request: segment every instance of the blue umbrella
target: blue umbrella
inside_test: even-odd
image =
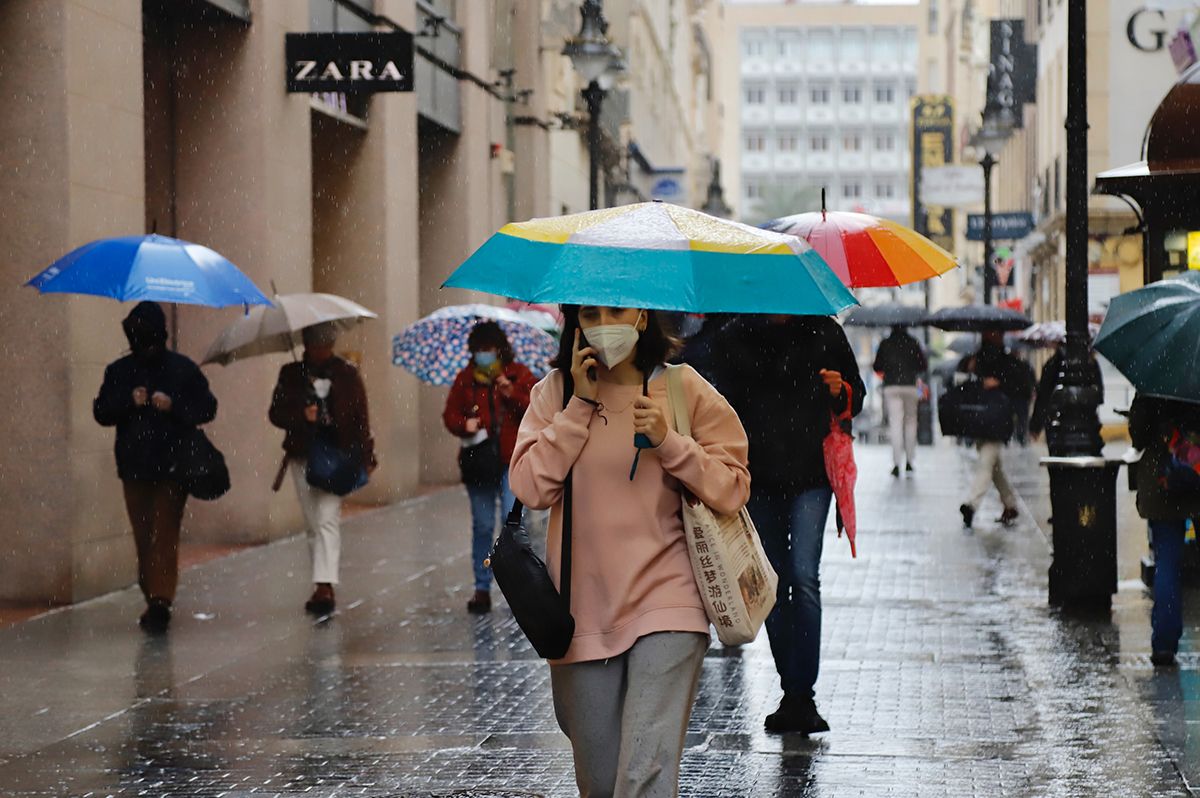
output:
[[[813,247],[793,236],[763,230],[666,203],[650,202],[505,225],[452,274],[444,286],[472,289],[533,303],[562,303],[630,307],[698,313],[762,313],[830,316],[858,303]]]
[[[68,253],[27,283],[42,293],[67,293],[96,295],[124,301],[150,301],[218,307],[272,304],[250,279],[220,254],[204,246],[168,237],[153,234],[146,236],[131,236],[97,240]]]
[[[1095,350],[1105,356],[1134,386],[1140,393],[1192,402],[1200,402],[1200,272],[1190,271],[1176,278],[1159,281],[1113,298],[1094,344]]]

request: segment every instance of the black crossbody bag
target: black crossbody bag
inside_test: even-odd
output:
[[[570,610],[572,526],[572,472],[568,472],[564,482],[562,521],[562,553],[560,567],[560,590],[556,590],[545,563],[534,553],[522,521],[523,503],[516,501],[490,553],[488,563],[518,625],[541,657],[548,659],[558,659],[565,656],[574,634],[575,622]],[[573,392],[570,376],[564,373],[563,405],[565,409]]]

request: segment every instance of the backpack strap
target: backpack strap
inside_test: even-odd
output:
[[[667,367],[667,380],[668,398],[672,413],[675,429],[680,435],[691,437],[690,414],[687,406],[685,389],[683,383],[683,365],[672,365]]]

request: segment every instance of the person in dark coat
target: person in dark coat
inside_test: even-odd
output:
[[[765,719],[767,731],[815,733],[830,729],[816,708],[814,686],[818,676],[822,620],[819,569],[825,527],[832,499],[822,444],[831,427],[831,416],[848,408],[856,416],[862,408],[866,390],[852,349],[839,323],[829,317],[745,316],[722,327],[710,363],[702,364],[744,423],[748,436],[753,489],[748,507],[758,529],[765,550],[779,578],[777,602],[766,623],[772,651],[784,694],[779,708]]]
[[[341,540],[340,527],[342,497],[309,485],[306,478],[309,447],[320,428],[331,428],[338,448],[356,458],[369,474],[377,465],[370,427],[366,389],[357,367],[334,353],[337,329],[332,323],[309,326],[303,329],[304,356],[300,362],[289,363],[281,367],[269,412],[270,423],[285,431],[283,468],[290,471],[306,522],[312,562],[313,593],[305,605],[306,611],[319,616],[328,615],[336,608],[335,587],[339,581]]]
[[[919,342],[902,327],[895,326],[879,345],[872,369],[883,376],[883,393],[888,419],[888,432],[892,448],[894,466],[891,473],[893,477],[899,477],[902,464],[907,473],[912,471],[917,442],[918,420],[918,381],[928,365],[926,356]]]
[[[1051,397],[1057,384],[1062,364],[1063,350],[1060,345],[1044,365],[1038,382],[1028,429],[1033,440],[1037,441],[1052,419]],[[1090,382],[1100,389],[1100,401],[1103,402],[1103,376],[1094,352],[1089,352],[1088,373]]]
[[[1132,445],[1144,453],[1137,465],[1136,482],[1137,488],[1136,505],[1140,516],[1148,521],[1155,564],[1151,624],[1152,662],[1161,667],[1174,665],[1183,628],[1181,578],[1180,573],[1187,519],[1200,519],[1200,490],[1170,491],[1166,486],[1162,471],[1170,458],[1169,446],[1178,435],[1191,433],[1193,438],[1200,438],[1200,404],[1147,396],[1138,393],[1132,403],[1129,415],[1129,427]]]
[[[448,395],[443,414],[444,427],[462,441],[461,458],[471,444],[487,447],[486,456],[497,458],[494,480],[475,481],[464,469],[464,480],[470,501],[472,520],[472,560],[475,592],[467,605],[468,612],[485,613],[491,610],[491,571],[484,564],[495,538],[498,516],[502,522],[513,506],[514,498],[509,486],[508,470],[521,422],[530,403],[531,391],[536,381],[529,369],[514,360],[513,350],[503,329],[495,322],[485,321],[477,324],[467,338],[471,361],[457,376]]]
[[[983,332],[980,349],[960,360],[958,371],[975,375],[987,390],[998,390],[1007,397],[1012,407],[1027,409],[1032,390],[1032,379],[1027,365],[1010,353],[1004,345],[1002,331],[992,330]],[[1018,518],[1017,497],[1004,470],[1001,456],[1006,440],[980,439],[975,442],[979,457],[967,500],[959,506],[965,527],[971,527],[979,504],[993,482],[999,492],[1003,507],[998,523],[1009,526]]]
[[[159,304],[141,301],[121,323],[131,352],[108,366],[93,406],[94,419],[103,426],[116,426],[115,458],[137,551],[138,581],[148,606],[138,622],[148,632],[163,633],[168,627],[178,582],[178,550],[180,529],[187,493],[174,474],[184,442],[196,427],[214,419],[218,405],[201,370],[189,358],[167,349],[168,334],[165,314]]]

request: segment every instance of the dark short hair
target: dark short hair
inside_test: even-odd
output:
[[[663,330],[660,318],[655,310],[646,310],[648,324],[639,339],[634,362],[637,369],[648,376],[658,367],[664,365],[679,349],[679,342],[670,336]],[[580,328],[579,319],[580,305],[560,305],[564,319],[558,354],[550,365],[565,372],[569,372],[572,364],[574,345],[575,331]]]
[[[510,343],[502,327],[496,321],[479,321],[472,329],[468,337],[468,350],[472,353],[489,349],[497,350],[500,360],[506,364],[513,362],[515,356]]]

